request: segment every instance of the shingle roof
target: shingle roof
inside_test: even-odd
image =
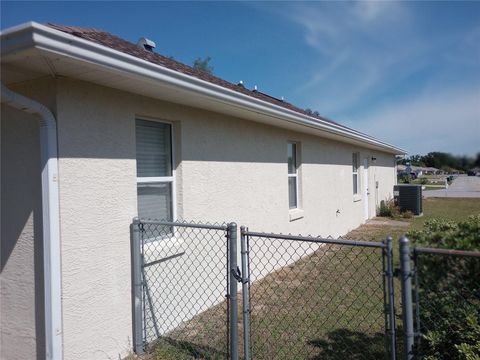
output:
[[[239,84],[234,84],[213,75],[200,71],[173,59],[157,53],[147,51],[121,38],[104,31],[92,28],[85,28],[48,23],[47,26],[49,27],[113,49],[153,63],[200,79],[226,88],[282,107],[296,112],[305,115],[335,124],[351,130],[351,129],[326,118],[309,114],[304,110],[293,105],[287,102],[256,90],[250,90]]]

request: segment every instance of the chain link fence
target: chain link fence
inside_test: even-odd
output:
[[[137,295],[141,304],[141,310],[136,319],[138,328],[142,329],[143,334],[138,334],[137,347],[144,349],[155,346],[155,351],[161,355],[163,351],[171,357],[175,357],[175,353],[182,354],[188,353],[195,357],[214,359],[228,359],[229,345],[229,310],[228,243],[227,239],[228,229],[225,224],[209,224],[157,221],[135,221],[133,226],[137,232],[139,249],[141,293]]]
[[[386,245],[382,243],[258,233],[250,232],[243,229],[242,236],[247,254],[248,296],[243,296],[249,303],[246,313],[250,318],[250,327],[245,352],[249,350],[252,358],[259,359],[384,359],[390,354],[388,341],[390,324],[388,293],[386,257]]]
[[[380,242],[260,233],[250,231],[243,226],[240,231],[240,252],[237,251],[237,228],[235,224],[207,224],[176,222],[142,221],[135,219],[132,225],[132,265],[134,336],[134,347],[138,355],[153,348],[158,359],[322,359],[326,360],[349,359],[403,359],[407,360],[434,359],[438,360],[477,359],[480,353],[480,252],[417,248],[410,249],[408,238],[399,240],[399,258],[394,261],[391,237]],[[241,294],[236,290],[239,282],[242,286]],[[241,268],[236,265],[241,259]]]
[[[475,359],[480,358],[480,252],[473,252],[435,249],[415,248],[413,254],[414,294],[413,298],[414,304],[415,339],[413,353],[414,359],[431,359],[446,360]]]

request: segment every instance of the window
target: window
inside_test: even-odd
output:
[[[298,168],[299,164],[298,160],[297,143],[288,143],[287,146],[288,175],[288,182],[289,204],[289,208],[294,209],[298,208]]]
[[[158,122],[136,119],[136,153],[137,175],[138,216],[143,219],[173,220],[173,202],[174,184],[172,150],[172,130],[170,124]]]
[[[358,153],[353,153],[352,156],[352,164],[353,184],[353,194],[356,195],[359,193],[359,176],[358,172],[359,168],[359,164],[360,154]]]

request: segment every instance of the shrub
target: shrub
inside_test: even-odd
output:
[[[467,360],[480,359],[480,259],[456,256],[450,256],[419,254],[417,260],[417,271],[419,282],[419,294],[420,322],[423,334],[420,346],[416,350],[422,358],[432,360],[448,359],[455,360]],[[406,235],[417,245],[462,250],[480,250],[480,215],[474,215],[458,223],[451,221],[435,219],[426,221],[423,230],[410,232]]]
[[[383,217],[388,217],[393,218],[398,216],[400,212],[398,207],[397,207],[394,202],[392,198],[388,200],[382,200],[379,207],[377,211],[378,216]]]
[[[428,184],[428,179],[424,177],[423,176],[420,180],[420,184],[424,185]]]
[[[379,208],[377,212],[378,216],[385,217],[391,217],[392,215],[392,211],[391,209],[383,199],[380,203],[380,204]]]
[[[398,182],[401,183],[405,183],[407,184],[411,182],[412,180],[411,175],[407,174],[403,174],[398,177]]]
[[[469,216],[466,220],[459,222],[450,221],[442,219],[435,219],[427,220],[424,225],[422,230],[410,231],[407,235],[415,245],[423,245],[441,248],[464,250],[480,251],[480,214]]]

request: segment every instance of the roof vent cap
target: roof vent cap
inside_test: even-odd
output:
[[[153,52],[153,50],[156,46],[155,42],[151,40],[144,37],[143,37],[138,40],[137,45],[139,47],[150,52]]]

